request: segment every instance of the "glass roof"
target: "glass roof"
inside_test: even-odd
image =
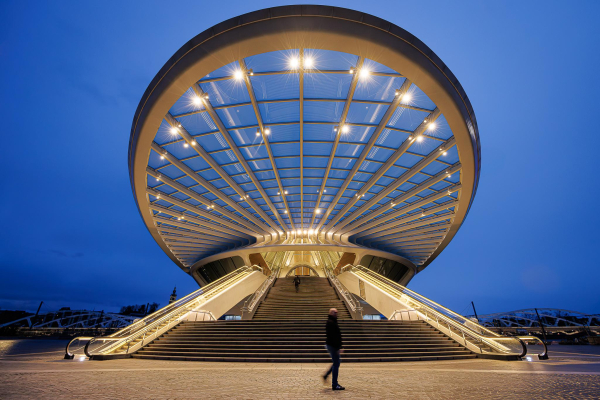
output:
[[[423,91],[396,71],[374,61],[350,54],[316,49],[295,49],[260,54],[226,65],[201,78],[175,102],[156,133],[148,161],[148,196],[155,221],[164,240],[181,262],[188,266],[207,256],[253,243],[257,236],[269,231],[279,232],[283,238],[331,233],[348,235],[350,242],[400,255],[419,265],[425,263],[448,232],[460,189],[461,168],[453,134],[444,117]]]

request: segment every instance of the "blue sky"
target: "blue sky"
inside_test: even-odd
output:
[[[293,3],[270,1],[199,2],[36,2],[4,1],[0,3],[0,102],[3,149],[0,164],[3,171],[0,201],[0,309],[34,309],[44,299],[46,312],[59,307],[117,310],[121,305],[156,301],[165,305],[174,285],[182,295],[198,286],[174,265],[153,240],[139,217],[131,192],[127,167],[127,148],[133,113],[147,85],[170,56],[192,37],[222,20],[260,8]],[[477,197],[463,226],[447,249],[409,284],[411,288],[459,312],[470,313],[469,302],[474,301],[480,314],[532,307],[552,307],[600,313],[598,245],[596,198],[600,181],[596,170],[600,143],[598,128],[592,118],[600,85],[600,26],[596,23],[600,2],[508,2],[386,1],[370,2],[346,0],[328,2],[383,17],[413,33],[435,51],[460,80],[474,107],[480,130],[482,149],[482,171]]]

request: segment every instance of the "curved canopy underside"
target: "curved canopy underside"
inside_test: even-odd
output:
[[[362,55],[311,47],[286,48],[240,58],[196,79],[169,108],[155,132],[147,155],[145,203],[137,206],[149,208],[152,222],[165,246],[185,268],[207,257],[240,247],[301,243],[357,245],[396,254],[419,266],[426,265],[452,227],[463,222],[454,220],[458,207],[469,208],[473,195],[462,196],[463,162],[457,141],[443,111],[399,68],[394,69]]]

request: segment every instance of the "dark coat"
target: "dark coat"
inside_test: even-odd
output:
[[[300,278],[297,276],[296,276],[293,281],[296,286],[300,284]]]
[[[341,332],[336,317],[329,315],[326,325],[326,344],[336,349],[341,349],[343,345]]]

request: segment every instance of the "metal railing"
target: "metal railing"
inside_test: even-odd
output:
[[[87,341],[84,351],[87,357],[91,357],[95,355],[124,355],[137,350],[164,332],[170,329],[182,321],[188,314],[211,298],[227,289],[232,285],[254,272],[255,268],[244,266],[192,293],[147,316],[127,327],[109,336],[103,337],[76,337],[68,343],[65,350],[65,358],[73,358],[74,354],[70,351],[70,347],[77,342]],[[95,344],[94,350],[89,346]]]
[[[333,273],[331,269],[327,268],[323,268],[329,281],[331,282],[338,293],[342,296],[343,300],[349,308],[351,313],[357,318],[354,319],[362,319],[363,308],[360,304],[356,299],[339,280]]]
[[[274,268],[269,276],[254,293],[250,298],[245,301],[243,307],[241,308],[242,314],[241,318],[244,319],[246,313],[246,318],[251,317],[256,310],[257,305],[258,305],[273,284],[277,278],[279,273],[279,267]]]
[[[540,342],[543,346],[543,352],[538,355],[541,359],[547,359],[547,349],[545,343],[533,336],[515,337],[503,337],[474,322],[423,296],[360,265],[354,266],[349,264],[342,268],[342,271],[350,271],[360,278],[399,300],[403,304],[409,308],[405,310],[396,310],[389,319],[402,320],[406,317],[425,321],[459,343],[476,353],[498,355],[523,357],[527,352],[526,342]]]

